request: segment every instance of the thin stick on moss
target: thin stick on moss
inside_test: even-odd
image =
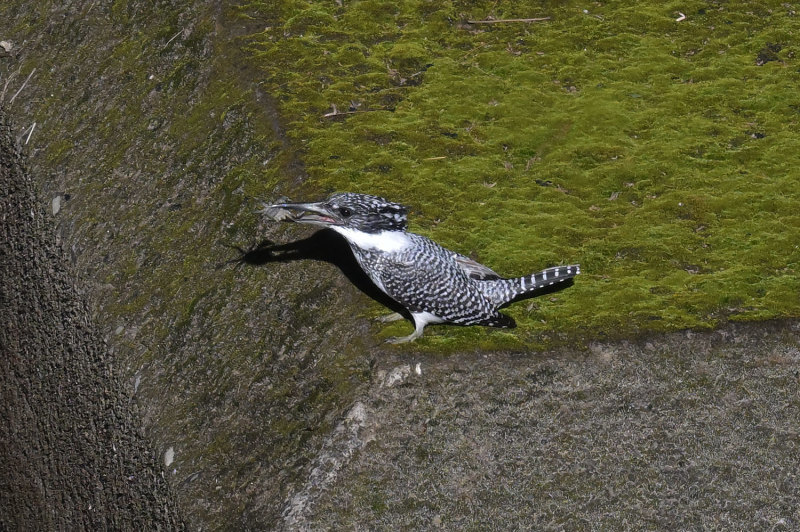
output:
[[[36,122],[33,122],[33,124],[27,128],[24,129],[21,133],[16,139],[16,140],[18,144],[27,133],[27,139],[26,137],[25,144],[27,145],[30,139],[34,129],[36,126]]]
[[[525,23],[546,21],[552,18],[548,16],[549,17],[533,18],[502,19],[478,20],[468,20],[467,23],[472,24],[487,24],[506,23],[525,22]]]
[[[168,40],[162,48],[162,50],[166,48],[174,40],[183,33],[184,30],[182,29],[179,31]]]
[[[36,70],[35,66],[31,71],[26,79],[23,83],[22,85],[12,97],[9,101],[9,105],[12,104],[15,99],[25,87],[32,76],[35,72]]]
[[[4,83],[4,86],[2,92],[0,92],[0,102],[4,101],[5,96],[8,86],[13,79],[17,76],[21,69],[21,65],[15,71],[10,74]]]
[[[25,143],[27,145],[29,141],[36,126],[36,122],[33,122],[28,133]]]
[[[387,111],[391,112],[393,109],[386,108],[368,109],[348,111],[338,111],[335,105],[332,105],[333,111],[323,114],[322,117],[326,118],[330,118],[345,115],[357,114],[369,112]]]

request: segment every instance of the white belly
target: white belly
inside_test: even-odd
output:
[[[445,320],[429,312],[424,311],[420,312],[413,312],[412,315],[414,320],[418,327],[423,327],[429,324],[443,323]]]

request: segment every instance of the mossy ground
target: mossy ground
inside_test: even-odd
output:
[[[723,319],[758,319],[800,315],[800,250],[800,138],[797,133],[800,116],[798,42],[800,18],[789,5],[772,2],[640,2],[630,5],[612,3],[365,1],[339,2],[251,2],[241,14],[263,24],[265,30],[251,37],[250,54],[265,70],[264,86],[277,97],[289,134],[301,150],[310,178],[301,193],[315,198],[333,190],[375,193],[412,206],[411,228],[459,252],[470,254],[505,275],[516,276],[554,264],[581,263],[584,272],[571,289],[548,298],[516,304],[507,309],[520,326],[513,332],[447,328],[442,335],[429,331],[422,343],[443,348],[476,344],[499,347],[547,344],[558,336],[618,336],[648,331],[711,327]],[[470,24],[468,20],[551,17],[539,23]],[[406,331],[406,324],[387,327],[386,335]]]

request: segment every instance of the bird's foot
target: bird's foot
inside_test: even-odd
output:
[[[397,312],[395,312],[390,314],[382,316],[377,318],[377,321],[383,323],[388,323],[404,319],[403,315]]]
[[[422,335],[423,329],[425,327],[417,327],[413,333],[407,336],[401,337],[392,337],[386,340],[387,343],[394,344],[400,344],[409,342],[413,341]]]
[[[395,345],[410,342],[416,339],[419,335],[413,334],[407,336],[401,337],[391,337],[386,340],[386,344],[387,343]]]

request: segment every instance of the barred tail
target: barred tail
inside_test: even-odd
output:
[[[580,273],[580,265],[569,265],[549,268],[527,276],[509,279],[477,281],[484,295],[496,305],[501,306],[511,302],[516,299],[527,295],[531,295],[537,291],[573,278]]]

